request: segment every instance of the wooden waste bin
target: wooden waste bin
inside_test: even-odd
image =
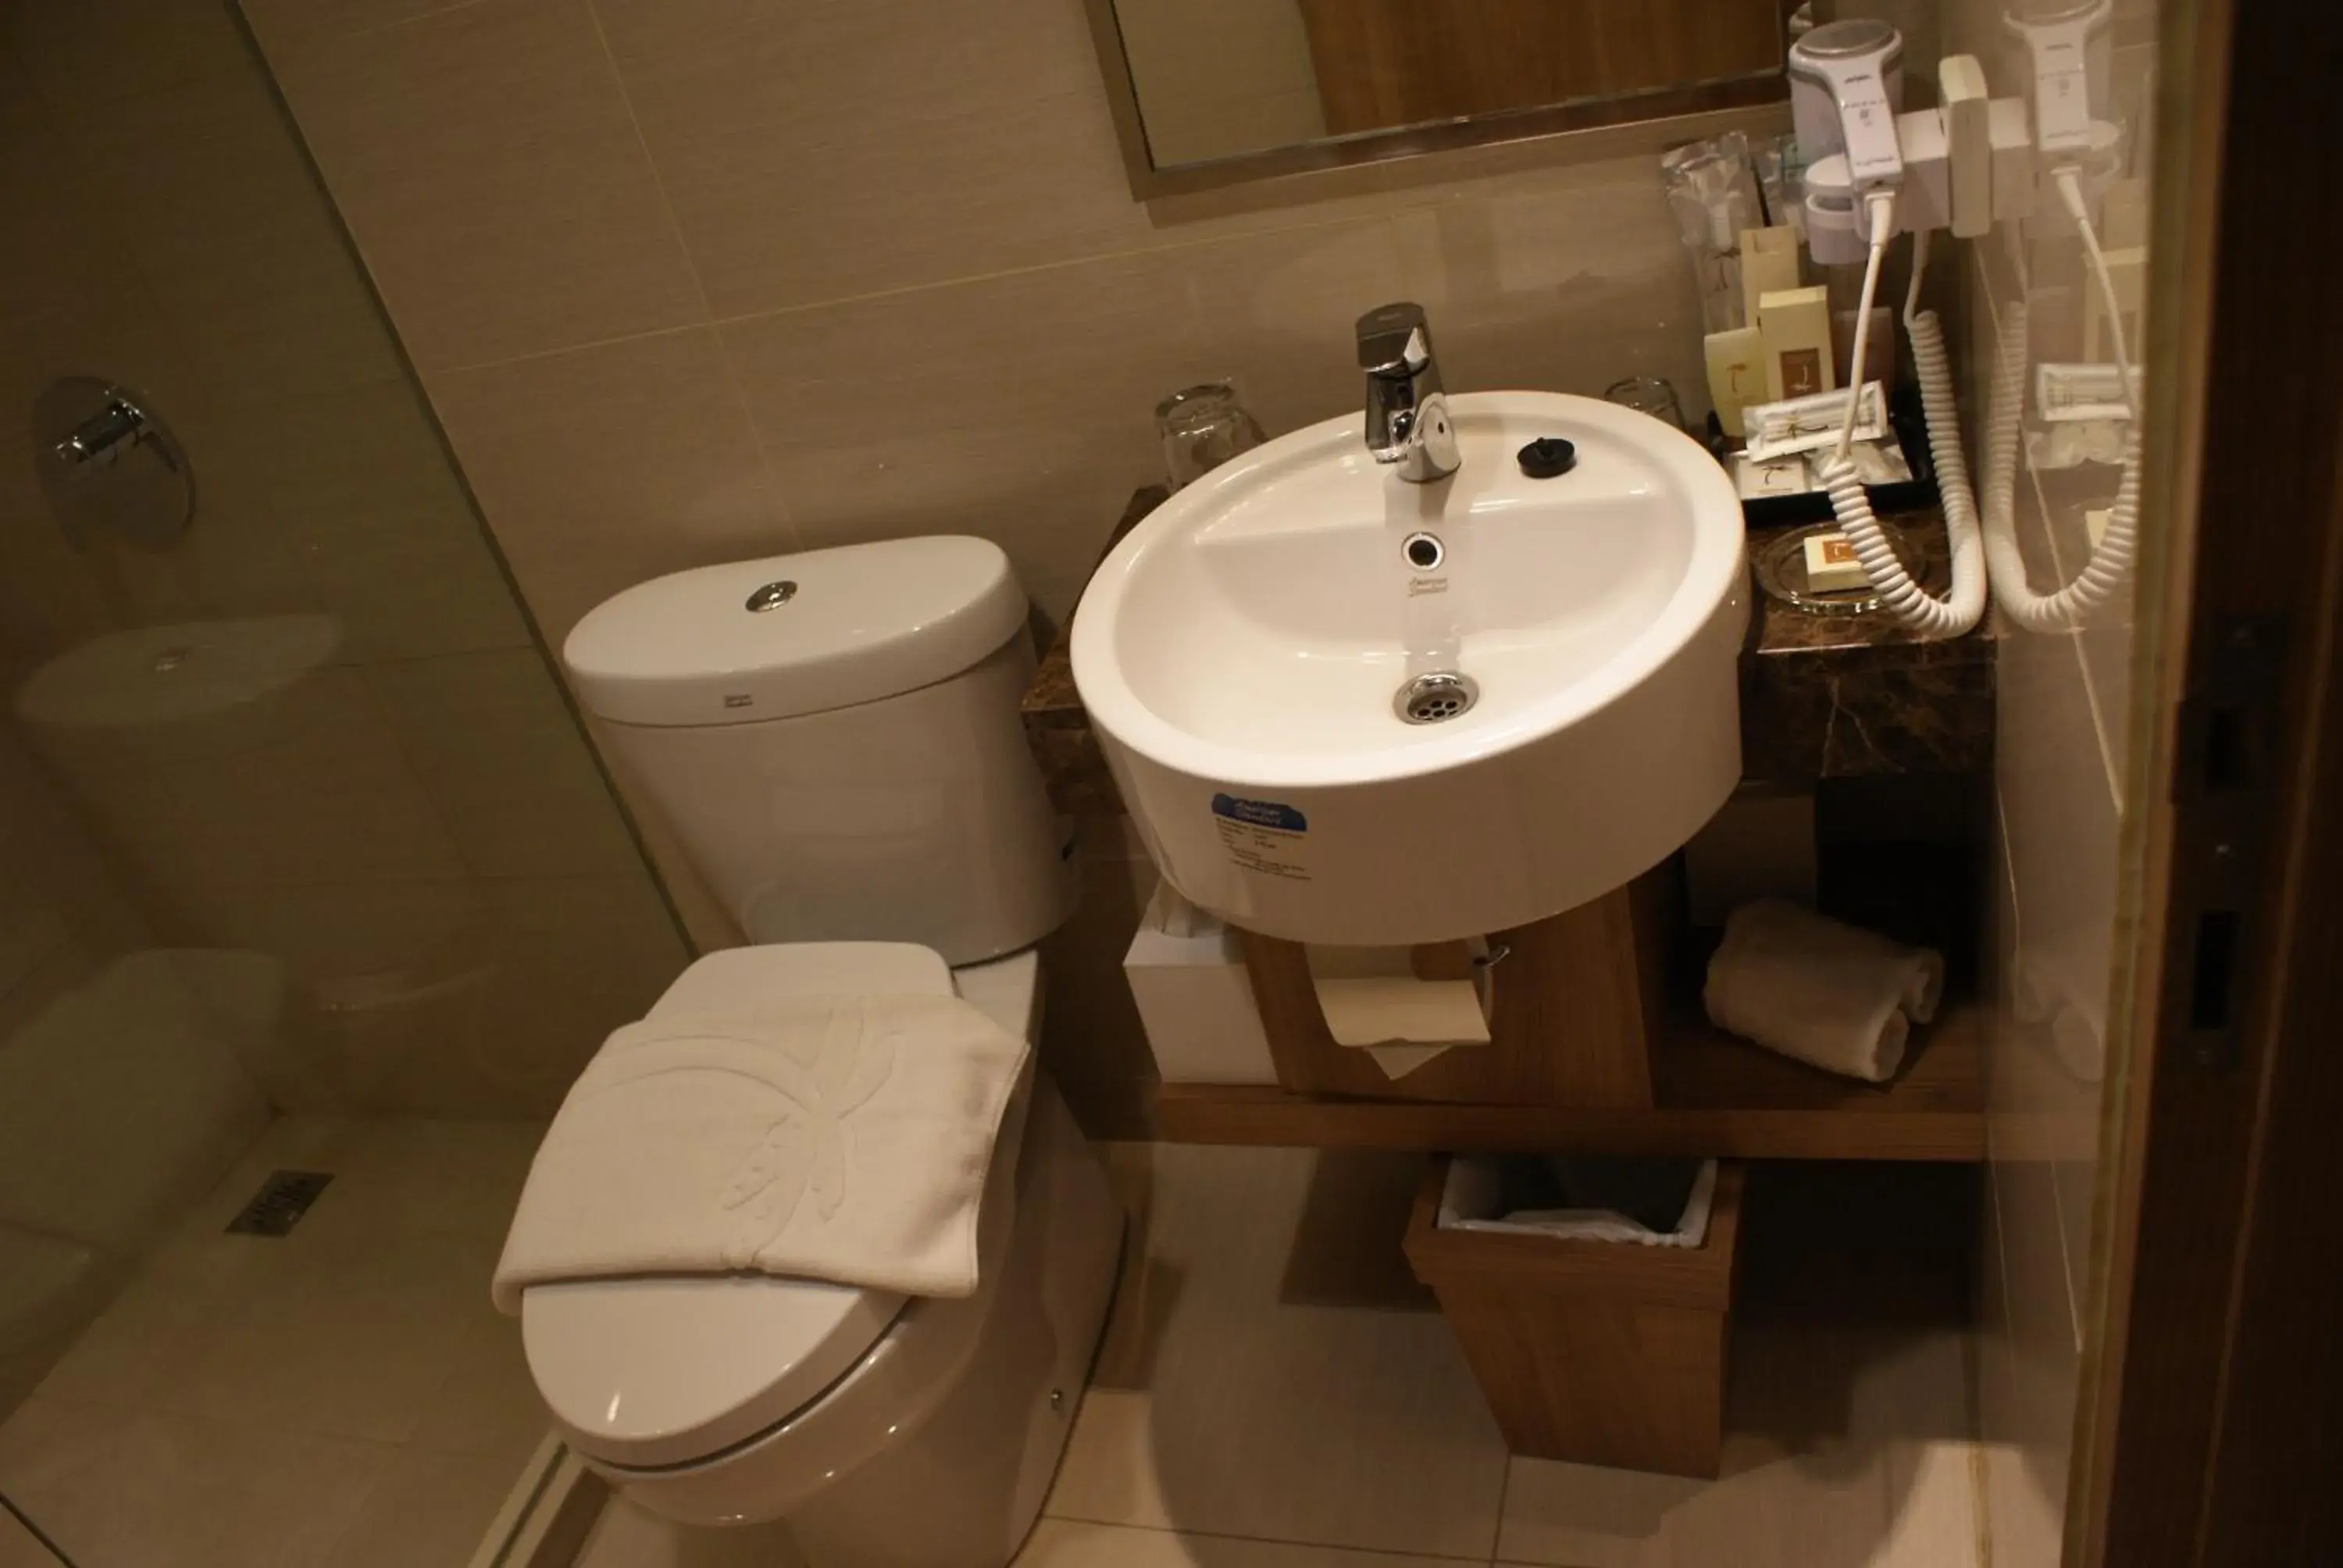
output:
[[[1524,1455],[1700,1477],[1718,1474],[1730,1313],[1744,1181],[1738,1163],[1720,1163],[1705,1242],[1698,1249],[1670,1248],[1440,1228],[1436,1224],[1449,1161],[1440,1159],[1419,1193],[1404,1243],[1415,1276],[1434,1292],[1513,1452]]]

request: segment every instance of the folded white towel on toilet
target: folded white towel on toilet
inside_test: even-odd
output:
[[[1719,1027],[1819,1068],[1874,1081],[1891,1079],[1902,1063],[1911,1023],[1932,1020],[1941,998],[1944,963],[1934,950],[1907,947],[1780,900],[1763,900],[1737,908],[1728,919],[1723,942],[1709,963],[1704,995],[1707,1016]]]
[[[744,1016],[673,1013],[616,1030],[575,1083],[542,1142],[520,1199],[493,1285],[497,1305],[513,1314],[529,1285],[596,1277],[753,1271],[812,1279],[925,1296],[968,1296],[978,1284],[977,1219],[1000,1129],[1028,1061],[1030,1045],[958,998],[918,994],[792,998]]]

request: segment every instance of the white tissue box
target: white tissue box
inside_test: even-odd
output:
[[[1161,1079],[1170,1083],[1275,1084],[1278,1079],[1235,931],[1190,904],[1167,882],[1159,882],[1124,960],[1125,974]]]

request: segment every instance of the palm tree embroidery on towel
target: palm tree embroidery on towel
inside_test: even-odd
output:
[[[738,1214],[738,1223],[724,1252],[728,1268],[754,1268],[761,1253],[782,1236],[809,1192],[821,1221],[832,1220],[846,1202],[853,1142],[848,1119],[883,1086],[894,1070],[898,1030],[873,1026],[863,1008],[850,1002],[832,1009],[819,1041],[781,1048],[763,1084],[785,1102],[774,1123],[736,1167],[721,1196],[722,1207]]]

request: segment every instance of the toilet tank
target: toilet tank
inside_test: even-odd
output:
[[[619,767],[674,831],[700,875],[754,942],[894,940],[924,943],[958,966],[1030,946],[1064,920],[1075,895],[1071,855],[1022,734],[1019,703],[1034,668],[1023,594],[999,547],[972,537],[934,537],[858,545],[685,571],[630,588],[587,615],[566,639],[563,658]]]

